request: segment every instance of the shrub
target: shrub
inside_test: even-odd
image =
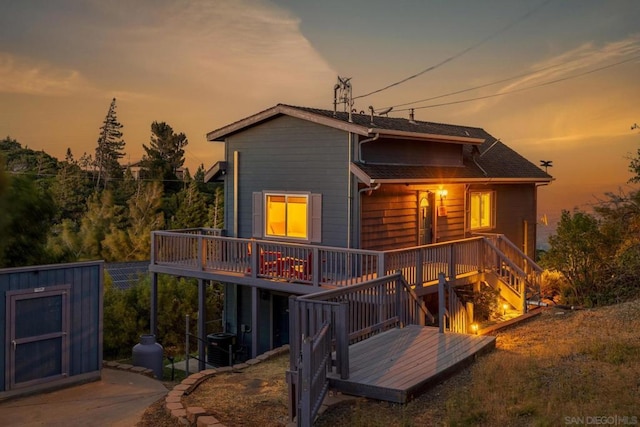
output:
[[[133,286],[125,290],[114,289],[110,276],[105,274],[103,329],[104,357],[113,359],[130,357],[133,346],[139,342],[139,336],[150,331],[150,277],[142,278]],[[180,354],[184,350],[185,338],[185,315],[190,315],[190,330],[196,332],[198,317],[198,288],[196,279],[185,279],[172,276],[160,275],[158,283],[158,332],[157,341],[162,344],[168,355]],[[211,322],[221,317],[222,307],[220,284],[207,285],[206,293],[207,321]],[[211,332],[217,332],[215,325],[211,325]]]

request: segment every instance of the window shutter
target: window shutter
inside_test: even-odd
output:
[[[263,217],[263,192],[255,192],[251,195],[253,196],[252,211],[253,224],[252,225],[252,237],[259,238],[263,238],[263,226],[264,222]]]
[[[322,194],[311,194],[311,220],[310,241],[313,243],[321,243],[322,239]]]

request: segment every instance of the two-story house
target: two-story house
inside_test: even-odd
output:
[[[277,104],[273,107],[208,133],[208,141],[224,144],[225,159],[210,169],[206,179],[224,181],[225,207],[225,228],[220,231],[155,232],[150,272],[188,275],[204,280],[215,280],[225,283],[224,329],[236,335],[246,348],[248,358],[289,341],[287,296],[344,286],[401,269],[421,296],[430,295],[439,267],[436,256],[414,248],[475,238],[481,233],[502,234],[510,249],[521,254],[520,268],[530,264],[536,248],[537,189],[552,182],[552,177],[481,128],[425,122],[407,118],[394,118]],[[458,254],[456,267],[450,268],[450,277],[455,280],[462,264]],[[480,271],[479,265],[464,271]],[[400,252],[414,250],[407,257]]]

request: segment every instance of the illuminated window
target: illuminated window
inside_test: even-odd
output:
[[[307,195],[266,194],[265,225],[265,236],[283,237],[303,239],[307,240],[309,232],[308,227],[309,220],[308,211],[309,199]]]
[[[470,227],[472,230],[479,229],[485,229],[494,227],[494,209],[493,205],[494,201],[494,192],[472,192],[470,195]]]

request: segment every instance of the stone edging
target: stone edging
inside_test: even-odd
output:
[[[114,361],[103,361],[102,365],[106,368],[128,371],[134,373],[138,373],[147,376],[151,378],[156,378],[154,374],[153,370],[139,366],[135,366],[128,364],[124,364]]]
[[[194,391],[203,381],[219,373],[228,372],[232,372],[243,369],[287,352],[289,351],[289,345],[285,345],[267,352],[243,363],[225,367],[204,370],[200,372],[192,374],[170,390],[165,398],[165,409],[180,425],[203,427],[211,426],[220,427],[226,427],[221,422],[211,415],[207,414],[203,407],[185,407],[182,401],[182,397],[187,395]]]

